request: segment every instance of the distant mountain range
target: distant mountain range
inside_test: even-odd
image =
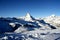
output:
[[[17,18],[19,17],[15,17],[9,18],[11,17],[3,18],[5,17],[0,17],[0,32],[4,32],[2,33],[7,32],[14,32],[14,31],[19,29],[22,28],[26,29],[21,31],[29,30],[28,31],[36,29],[34,28],[41,29],[56,29],[60,27],[60,17],[53,15],[43,18],[41,18],[37,19],[32,16],[28,13],[23,17],[21,17]],[[5,29],[5,30],[4,31],[4,29]]]
[[[52,15],[47,17],[41,18],[34,18],[34,17],[29,14],[31,13],[27,13],[25,16],[21,17],[0,17],[0,38],[1,40],[4,39],[12,40],[10,39],[16,40],[14,39],[19,40],[24,40],[22,39],[27,40],[25,39],[30,40],[36,40],[34,39],[39,40],[60,40],[60,16]],[[53,35],[53,36],[52,37],[52,35]]]

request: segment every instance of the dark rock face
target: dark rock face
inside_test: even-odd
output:
[[[11,21],[8,21],[4,19],[5,20],[0,19],[0,31],[2,32],[6,32],[7,31],[8,32],[13,30],[11,26],[9,26],[9,22]]]

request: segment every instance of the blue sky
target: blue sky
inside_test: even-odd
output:
[[[58,0],[0,0],[0,16],[7,17],[16,17],[25,16],[28,11],[32,16],[37,17],[41,17],[50,16],[52,14],[57,14],[55,15],[60,16],[60,1]]]

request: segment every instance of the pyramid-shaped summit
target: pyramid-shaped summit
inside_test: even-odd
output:
[[[29,14],[31,13],[27,13],[25,17],[25,20],[28,21],[35,20],[35,18],[34,18]]]

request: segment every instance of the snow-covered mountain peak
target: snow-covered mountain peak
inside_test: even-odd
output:
[[[30,15],[31,16],[29,12],[28,14],[27,12],[26,17],[29,17],[30,19]]]
[[[54,14],[53,14],[49,16],[44,18],[46,20],[51,21],[49,20],[54,20],[59,17]]]
[[[34,18],[29,14],[31,13],[27,13],[25,17],[25,21],[30,21],[36,19]]]
[[[57,15],[53,14],[49,17],[57,17],[55,16]]]

